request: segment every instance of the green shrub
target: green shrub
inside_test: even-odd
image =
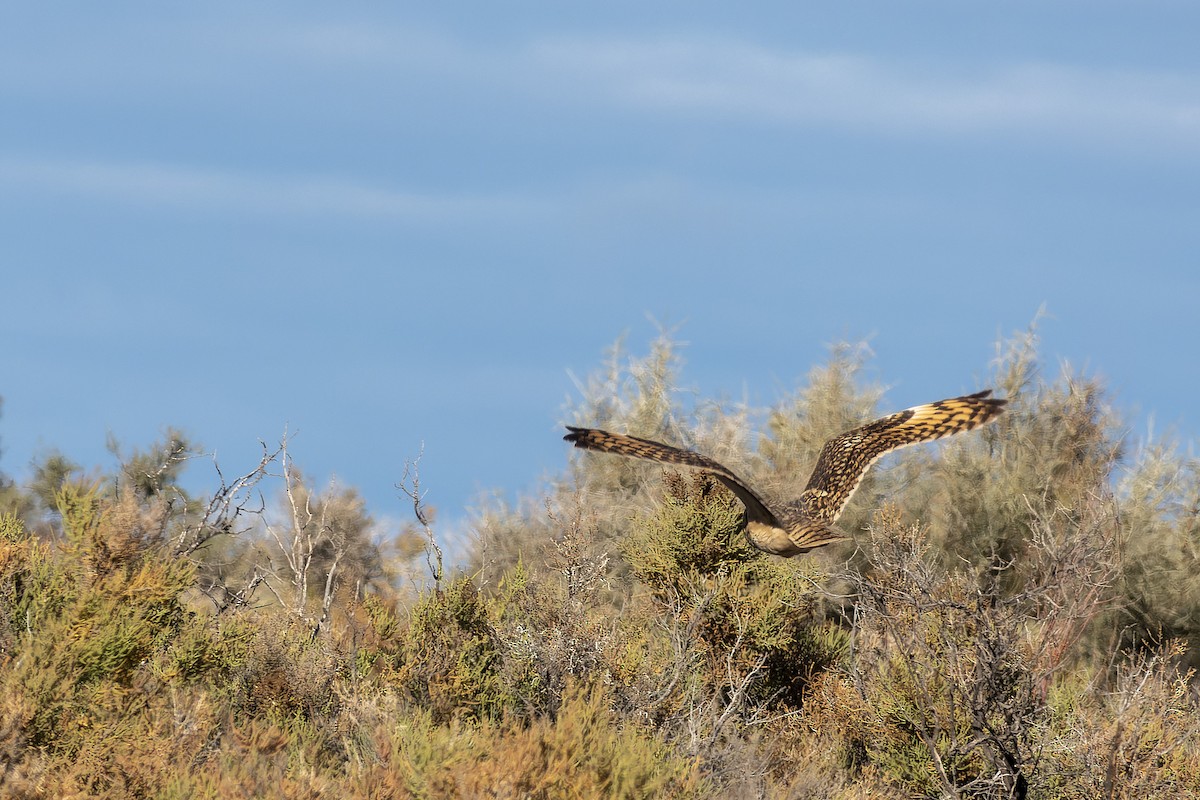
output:
[[[490,617],[487,603],[469,578],[457,578],[442,588],[424,593],[411,613],[401,655],[398,681],[407,691],[413,703],[430,711],[436,723],[441,724],[463,714],[476,719],[498,718],[511,703],[511,696],[499,678],[502,655]]]
[[[342,531],[289,572],[277,549],[265,557],[252,495],[284,447],[216,494],[207,513],[174,486],[186,447],[177,436],[93,486],[63,457],[45,464],[36,493],[58,509],[42,521],[0,517],[0,797],[49,797],[761,797],[838,799],[881,797],[1146,798],[1200,795],[1200,716],[1194,679],[1200,598],[1196,566],[1200,469],[1168,440],[1126,450],[1100,382],[1068,371],[1050,381],[1039,373],[1032,331],[1003,346],[993,385],[1012,402],[997,424],[935,446],[906,449],[878,463],[840,521],[854,542],[788,561],[753,550],[741,532],[742,506],[713,481],[623,459],[582,454],[543,497],[487,511],[471,577],[443,577],[421,592],[384,568],[365,507],[351,490],[322,499],[291,483],[293,501],[318,511],[302,534],[327,535],[321,519]],[[606,372],[588,383],[573,420],[698,447],[778,499],[796,496],[824,439],[877,413],[878,387],[864,384],[866,348],[841,347],[795,391],[768,408],[685,401],[678,389],[679,350],[664,336],[640,359],[615,355]],[[287,598],[292,579],[324,584],[321,563],[343,567],[356,584]]]
[[[178,598],[191,583],[192,573],[187,563],[162,558],[152,543],[140,540],[128,527],[128,507],[98,498],[95,492],[64,489],[61,505],[69,545],[57,554],[52,546],[22,536],[9,527],[4,543],[8,565],[5,581],[7,627],[14,635],[13,650],[17,657],[0,679],[4,692],[27,698],[29,714],[22,724],[30,745],[73,753],[88,736],[88,730],[106,712],[95,703],[113,687],[129,687],[139,666],[170,641],[185,620]]]
[[[398,782],[411,796],[429,798],[525,797],[532,798],[686,798],[708,796],[694,762],[676,753],[666,742],[636,726],[621,724],[610,710],[604,690],[574,686],[565,693],[563,704],[555,717],[538,717],[526,725],[484,723],[483,727],[439,726],[427,715],[412,716],[393,728],[386,780]]]

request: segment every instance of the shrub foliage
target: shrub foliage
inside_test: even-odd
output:
[[[684,798],[729,797],[1127,798],[1200,794],[1200,710],[1192,671],[1200,645],[1200,469],[1170,442],[1130,443],[1098,380],[1070,372],[1044,377],[1031,330],[1001,344],[990,384],[1011,400],[1008,413],[981,432],[888,456],[862,485],[840,523],[854,541],[788,561],[754,551],[740,532],[741,505],[707,477],[604,456],[571,454],[567,471],[527,502],[484,508],[463,568],[442,572],[438,552],[423,580],[420,541],[437,544],[432,514],[412,492],[420,526],[383,536],[353,489],[307,487],[283,445],[250,471],[197,500],[178,490],[177,477],[192,446],[176,431],[110,476],[90,478],[57,453],[28,488],[6,481],[0,529],[0,794],[7,797]],[[781,499],[797,493],[824,439],[882,412],[880,387],[863,383],[867,349],[844,345],[771,408],[707,403],[678,391],[682,359],[667,336],[640,359],[616,349],[567,418],[701,449]],[[262,500],[276,480],[278,504]]]

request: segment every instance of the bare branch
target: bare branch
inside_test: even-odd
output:
[[[248,517],[261,518],[266,504],[258,490],[260,482],[270,475],[269,468],[286,450],[286,433],[284,439],[273,452],[261,440],[262,455],[258,464],[250,471],[228,483],[214,455],[213,463],[221,483],[220,487],[213,495],[199,520],[195,523],[184,527],[175,538],[172,551],[175,556],[188,556],[213,538],[222,535],[238,536],[250,530],[253,525],[245,525],[240,521]]]
[[[436,591],[441,591],[444,574],[443,552],[436,540],[428,513],[423,501],[424,496],[420,487],[419,465],[424,450],[423,443],[415,460],[406,460],[402,478],[395,486],[411,500],[415,516],[427,539],[426,560],[433,579]]]

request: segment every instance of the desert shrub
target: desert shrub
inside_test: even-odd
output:
[[[869,568],[852,576],[857,592],[853,658],[843,680],[822,683],[823,696],[807,712],[820,727],[844,730],[841,747],[848,764],[870,765],[896,787],[920,796],[1030,796],[1046,786],[1052,773],[1043,766],[1044,732],[1052,717],[1047,698],[1053,686],[1075,661],[1083,633],[1110,607],[1117,586],[1119,533],[1114,502],[1097,500],[1079,510],[1038,517],[1026,552],[1028,581],[1015,593],[993,576],[1011,565],[993,560],[991,570],[947,569],[937,557],[923,528],[905,524],[896,509],[885,509],[874,520]]]
[[[432,798],[528,797],[631,798],[661,797],[678,798],[706,796],[705,785],[694,764],[655,735],[634,725],[622,724],[609,708],[609,699],[601,688],[571,685],[556,716],[540,716],[528,724],[488,723],[481,726],[437,725],[427,713],[410,716],[381,736],[385,745],[384,764],[368,772],[368,781],[376,779],[409,796]]]
[[[921,467],[927,477],[923,495],[909,498],[910,517],[919,517],[930,529],[946,562],[988,564],[993,559],[1016,564],[1003,577],[1012,589],[1018,587],[1029,577],[1019,565],[1037,516],[1052,513],[1080,513],[1095,495],[1111,493],[1111,480],[1122,453],[1121,424],[1106,403],[1102,385],[1098,380],[1066,371],[1052,383],[1041,378],[1036,355],[1037,336],[1033,329],[1002,344],[994,381],[998,395],[1009,399],[1004,414],[981,431],[949,441],[942,449],[943,457]]]
[[[513,713],[526,717],[555,714],[568,687],[574,683],[604,678],[614,692],[621,693],[626,680],[619,665],[622,656],[613,649],[623,636],[618,626],[611,625],[580,596],[582,576],[550,573],[531,575],[519,564],[505,576],[493,601],[497,635],[503,649],[503,680],[513,693]]]
[[[670,613],[685,621],[705,653],[708,674],[729,681],[731,673],[756,678],[745,683],[749,698],[772,705],[799,706],[808,676],[824,670],[839,657],[838,647],[823,635],[813,613],[818,603],[820,574],[811,562],[767,558],[750,544],[741,530],[743,510],[730,493],[703,473],[686,478],[669,472],[665,477],[667,497],[657,514],[638,524],[621,547],[637,578],[649,587],[658,613]]]
[[[11,534],[5,544],[12,558],[7,584],[9,630],[19,618],[21,632],[14,637],[13,650],[21,655],[2,676],[4,691],[28,701],[21,728],[30,745],[73,753],[87,737],[94,718],[105,714],[102,703],[98,714],[97,701],[112,694],[112,687],[130,687],[139,665],[167,643],[183,623],[184,613],[177,599],[192,580],[191,569],[180,561],[160,558],[135,510],[125,501],[104,501],[95,491],[64,490],[60,500],[67,540],[64,551],[56,553],[54,546]]]
[[[811,562],[768,558],[751,546],[741,531],[742,509],[725,489],[703,475],[685,477],[666,473],[666,496],[657,513],[636,523],[621,549],[636,579],[645,586],[648,616],[659,621],[654,630],[660,646],[670,654],[654,705],[648,709],[657,725],[696,757],[719,785],[748,791],[763,780],[760,743],[743,741],[744,733],[801,707],[809,682],[844,656],[845,638],[816,618],[819,574]]]
[[[572,451],[566,475],[548,480],[543,496],[485,508],[469,573],[436,572],[433,579],[400,584],[360,496],[350,490],[310,491],[282,445],[248,473],[220,486],[205,506],[176,487],[187,445],[178,435],[125,459],[119,473],[93,481],[66,459],[46,463],[37,490],[56,510],[31,524],[0,516],[0,797],[819,797],[1173,797],[1200,794],[1200,717],[1193,673],[1200,609],[1197,551],[1200,469],[1168,439],[1127,449],[1101,382],[1066,369],[1056,379],[1042,376],[1032,330],[1002,345],[991,385],[1011,401],[1006,415],[978,432],[891,455],[876,465],[839,522],[853,542],[787,561],[753,550],[741,532],[742,509],[725,489],[700,475],[667,472],[659,465]],[[678,390],[679,348],[665,335],[640,357],[615,349],[605,369],[586,381],[569,419],[697,448],[725,463],[773,498],[795,497],[826,438],[876,415],[881,389],[866,379],[868,350],[845,345],[770,408],[697,400]],[[436,541],[428,513],[406,535],[402,559],[420,555],[414,544]],[[263,482],[283,478],[281,513],[262,501]]]
[[[1119,484],[1124,534],[1124,560],[1121,609],[1113,623],[1120,631],[1120,642],[1124,648],[1158,650],[1169,640],[1178,639],[1186,644],[1186,650],[1178,657],[1194,668],[1200,665],[1200,461],[1182,456],[1175,447],[1159,442],[1143,446]]]
[[[404,629],[399,611],[394,604],[376,595],[367,595],[362,601],[351,608],[342,640],[352,656],[355,677],[383,676],[392,677],[400,663]]]
[[[331,649],[326,640],[312,636],[312,629],[292,616],[276,611],[257,620],[252,633],[242,645],[244,652],[232,676],[238,714],[248,717],[259,717],[277,721],[291,719],[303,720],[324,719],[336,716],[339,699],[334,687],[339,677],[348,666],[342,654]]]
[[[512,699],[499,677],[502,655],[486,598],[481,595],[469,578],[461,577],[450,582],[445,588],[425,592],[411,612],[403,642],[397,681],[404,688],[415,705],[429,710],[435,723],[443,724],[460,715],[483,719],[499,717]]]
[[[570,595],[572,583],[553,571],[532,575],[519,563],[502,576],[494,593],[482,594],[468,577],[459,577],[441,589],[424,592],[407,617],[407,626],[399,636],[396,651],[382,654],[387,664],[395,664],[386,680],[404,688],[411,703],[429,711],[438,725],[460,717],[477,720],[528,719],[556,713],[566,687],[573,681],[603,676],[616,687],[625,686],[621,626],[610,626],[578,596]],[[392,624],[382,617],[384,627]]]
[[[65,540],[60,544],[46,543],[26,534],[19,525],[6,523],[0,542],[0,581],[7,638],[0,687],[7,699],[0,791],[7,795],[92,796],[146,796],[157,781],[138,765],[152,765],[153,776],[174,764],[182,730],[165,724],[149,735],[156,716],[168,719],[168,707],[183,700],[162,692],[161,667],[177,635],[191,623],[178,598],[194,579],[190,565],[162,553],[157,503],[145,505],[128,493],[105,497],[93,489],[66,483],[58,496]]]
[[[1170,642],[1160,650],[1143,652],[1121,662],[1110,676],[1080,673],[1060,681],[1051,698],[1052,717],[1043,738],[1047,795],[1066,798],[1110,798],[1187,797],[1200,795],[1200,705],[1191,681],[1193,674],[1175,666],[1184,649],[1180,642]]]

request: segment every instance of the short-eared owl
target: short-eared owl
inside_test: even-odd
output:
[[[904,446],[931,440],[974,429],[999,415],[1007,400],[990,398],[990,389],[978,393],[918,406],[886,416],[831,439],[823,447],[807,485],[797,500],[772,507],[730,470],[704,455],[644,439],[599,430],[569,426],[565,439],[578,447],[700,469],[727,486],[745,507],[745,533],[753,546],[770,553],[788,557],[849,538],[832,527],[869,467],[885,453]]]

